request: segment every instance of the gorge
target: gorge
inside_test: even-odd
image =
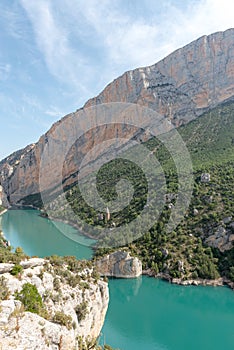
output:
[[[234,94],[234,58],[234,29],[230,29],[224,32],[215,33],[209,36],[204,36],[173,53],[161,61],[150,67],[141,68],[127,72],[112,82],[96,97],[89,100],[83,108],[105,103],[118,102],[127,102],[141,105],[156,111],[165,118],[177,126],[184,124],[199,116],[206,111],[210,110],[225,101],[232,99]],[[27,203],[38,204],[39,186],[39,172],[40,162],[45,146],[50,139],[50,135],[58,139],[58,151],[63,142],[67,143],[66,134],[72,135],[72,119],[80,116],[79,111],[63,117],[63,135],[56,135],[55,129],[60,122],[55,123],[49,131],[36,143],[16,152],[0,162],[0,183],[2,190],[0,194],[2,202],[6,205],[24,203],[26,197],[30,196]],[[79,143],[74,145],[73,154],[78,154],[82,157],[95,144],[90,131]],[[72,175],[78,171],[79,159],[74,159],[71,152],[64,167],[64,179],[70,179],[68,183],[72,183]],[[97,139],[107,139],[116,134],[116,130],[112,127],[105,130],[100,130],[100,135],[96,134]],[[56,164],[59,160],[59,153],[55,152],[50,157],[50,170],[53,174],[56,169]],[[50,176],[48,176],[47,190],[53,188],[55,183],[50,183]],[[119,137],[126,136],[126,130],[119,129]],[[133,131],[130,130],[129,138]]]
[[[102,197],[110,201],[116,199],[116,188],[120,178],[131,183],[134,190],[133,199],[119,213],[99,210],[85,203],[77,182],[81,161],[89,151],[98,147],[99,143],[115,138],[126,139],[121,147],[128,149],[128,141],[136,141],[147,148],[152,158],[157,158],[164,173],[166,193],[163,197],[163,208],[158,218],[146,232],[136,239],[122,245],[124,250],[116,253],[117,247],[96,246],[94,251],[100,275],[112,277],[139,277],[133,280],[110,280],[110,304],[100,342],[107,342],[124,350],[139,350],[143,348],[159,350],[172,349],[232,349],[234,340],[232,329],[234,310],[233,292],[225,287],[213,288],[171,285],[158,280],[141,275],[142,270],[150,275],[165,277],[174,283],[189,284],[198,284],[202,281],[220,281],[234,287],[234,218],[233,214],[234,148],[234,28],[202,37],[180,49],[152,66],[133,70],[125,73],[111,83],[96,97],[91,99],[80,109],[57,122],[35,143],[10,155],[0,162],[0,208],[11,208],[2,216],[3,232],[14,248],[21,245],[27,254],[43,257],[56,254],[60,256],[73,255],[80,259],[90,259],[96,241],[82,235],[85,226],[80,227],[70,215],[69,208],[94,230],[101,227],[112,233],[121,226],[126,225],[137,217],[147,204],[147,181],[137,166],[130,162],[111,159],[98,173],[97,184]],[[169,232],[165,229],[175,206],[180,188],[175,163],[165,145],[147,131],[124,125],[101,125],[84,133],[70,148],[63,165],[63,186],[66,205],[61,201],[61,193],[56,192],[60,177],[58,166],[63,148],[69,143],[67,135],[74,139],[77,131],[72,123],[93,108],[110,103],[129,103],[149,108],[178,133],[191,158],[193,187],[189,204],[179,224]],[[98,307],[103,306],[101,311],[97,308],[93,319],[92,308],[95,293],[86,292],[92,318],[99,326],[92,336],[97,337],[101,330],[108,302],[106,281],[95,282],[95,276],[91,277],[92,291],[96,290]],[[53,212],[54,223],[48,218],[40,191],[40,165],[45,149],[49,156],[48,171],[43,189],[51,195],[50,208]],[[40,272],[36,267],[35,271],[23,272],[23,282],[33,279],[38,282],[38,288],[48,288],[38,280]],[[7,300],[3,306],[7,321],[17,305]],[[57,334],[54,343],[57,349],[62,349]],[[26,321],[31,323],[33,316],[26,314]],[[41,348],[50,340],[47,333]],[[32,207],[41,210],[13,210]],[[63,286],[69,295],[75,292]],[[61,334],[60,328],[51,333]],[[74,310],[66,306],[74,317]],[[101,312],[101,320],[94,318]],[[96,154],[97,162],[102,151]],[[124,262],[120,263],[119,257],[123,257]],[[68,342],[67,347],[76,345]],[[125,235],[130,234],[126,228]],[[218,304],[218,310],[213,307]]]

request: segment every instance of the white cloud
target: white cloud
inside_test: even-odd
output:
[[[97,93],[106,83],[126,70],[155,63],[177,48],[186,44],[204,34],[209,34],[213,32],[226,29],[232,26],[234,6],[232,0],[191,0],[184,8],[176,6],[174,1],[163,1],[163,10],[159,11],[160,4],[155,1],[150,3],[150,14],[144,15],[144,10],[140,14],[126,12],[126,1],[120,0],[115,2],[108,0],[99,1],[95,0],[57,0],[56,3],[49,0],[32,1],[28,0],[21,0],[22,5],[28,14],[35,32],[37,43],[43,55],[50,72],[60,81],[75,89],[74,95],[84,96],[88,99],[93,92]],[[143,1],[142,6],[147,6],[147,1]]]
[[[45,112],[45,114],[51,117],[58,119],[65,115],[65,112],[60,110],[57,106],[53,106],[53,105],[49,107]]]
[[[63,25],[56,20],[50,1],[41,0],[40,2],[34,2],[26,0],[21,0],[21,3],[29,17],[35,33],[37,44],[43,55],[49,70],[58,80],[84,92],[88,92],[82,81],[76,75],[83,70],[85,65],[85,62],[81,55],[76,55],[74,48],[70,45],[67,32]]]

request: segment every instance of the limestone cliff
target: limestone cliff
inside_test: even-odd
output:
[[[120,278],[132,278],[139,277],[142,273],[142,264],[139,259],[135,257],[131,257],[129,253],[124,251],[117,251],[105,256],[97,261],[96,264],[97,268],[101,275],[106,276]]]
[[[225,100],[232,99],[234,95],[234,29],[230,29],[224,32],[219,32],[208,36],[204,36],[171,54],[159,62],[149,67],[141,68],[127,72],[111,83],[96,97],[86,102],[85,107],[111,102],[127,102],[134,103],[149,107],[158,112],[177,126],[197,117],[207,110],[214,107]],[[47,145],[50,158],[50,169],[53,173],[53,180],[49,175],[46,185],[46,190],[56,186],[57,172],[57,166],[60,155],[59,151],[66,142],[67,135],[73,135],[72,118],[78,117],[78,113],[73,113],[63,118],[63,131],[60,135],[53,134],[59,122],[54,125],[38,142],[27,147],[23,150],[17,152],[0,162],[0,184],[3,190],[0,194],[0,198],[4,205],[19,203],[23,198],[27,197],[27,203],[40,204],[39,199],[36,195],[39,191],[39,171],[40,161],[45,145]],[[117,131],[112,127],[99,130],[95,140],[92,131],[87,133],[75,146],[68,156],[64,165],[64,177],[69,185],[74,180],[72,175],[77,173],[79,166],[79,161],[95,144],[96,140],[110,139]],[[55,139],[58,146],[56,151],[48,145],[51,134]],[[127,132],[125,128],[119,128],[118,133],[119,138],[126,136]]]
[[[224,32],[218,32],[208,36],[204,36],[180,49],[174,52],[159,62],[149,67],[141,68],[127,72],[110,84],[96,97],[88,101],[85,106],[90,106],[94,104],[113,102],[128,102],[140,104],[153,109],[166,116],[170,119],[177,125],[190,121],[200,115],[210,107],[214,107],[221,102],[233,97],[234,93],[234,29],[230,29]]]
[[[0,349],[27,349],[50,350],[54,349],[67,350],[77,349],[79,336],[84,339],[98,337],[104,322],[105,315],[108,307],[109,295],[107,283],[93,275],[92,269],[86,268],[80,271],[74,272],[69,271],[65,266],[54,266],[42,259],[31,259],[21,264],[24,268],[23,272],[16,277],[10,273],[14,265],[10,264],[0,264],[0,270],[1,296],[5,287],[9,290],[3,301],[0,301]],[[46,319],[35,313],[29,312],[23,309],[21,301],[16,300],[14,292],[22,290],[24,283],[28,283],[35,285],[42,298],[48,314]],[[60,318],[54,316],[59,313]]]

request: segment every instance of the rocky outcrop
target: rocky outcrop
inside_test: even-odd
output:
[[[159,62],[149,67],[141,68],[127,72],[107,86],[99,95],[86,103],[85,107],[94,106],[102,103],[117,102],[129,102],[148,107],[156,111],[177,126],[190,121],[210,109],[225,101],[233,98],[234,94],[234,28],[229,30],[202,37],[188,45],[176,51]],[[40,205],[39,186],[39,168],[42,155],[46,145],[50,161],[49,170],[54,176],[48,176],[44,186],[45,190],[55,188],[59,177],[57,164],[61,161],[61,151],[66,143],[68,134],[71,140],[75,132],[72,121],[75,118],[79,118],[79,111],[63,118],[63,130],[56,134],[56,129],[60,122],[56,123],[38,142],[27,147],[23,150],[16,152],[0,162],[0,184],[2,188],[0,198],[4,205],[20,203],[23,199],[24,204],[31,204]],[[88,151],[95,146],[97,141],[111,139],[118,133],[118,138],[125,138],[133,135],[133,130],[129,131],[126,127],[119,127],[118,130],[112,126],[95,130],[95,138],[92,130],[84,135],[74,146],[67,156],[64,166],[64,176],[67,185],[75,181],[73,175],[78,173],[80,161]],[[50,143],[50,138],[55,141],[56,149]]]
[[[139,259],[135,257],[131,257],[129,253],[124,251],[117,251],[97,260],[96,265],[99,272],[102,276],[106,276],[120,278],[134,278],[139,277],[142,273],[142,264]]]
[[[12,317],[11,315],[18,312],[21,303],[13,300],[8,300],[1,303],[2,311],[0,317],[0,332],[1,336],[0,345],[0,349],[27,349],[50,350],[58,349],[69,350],[76,349],[74,340],[75,336],[75,332],[69,330],[65,327],[50,322],[33,313],[25,312],[18,316],[18,321],[16,317]],[[4,327],[7,331],[3,331]]]
[[[4,277],[4,282],[10,292],[7,300],[0,301],[0,349],[27,349],[70,350],[78,348],[78,338],[97,338],[103,325],[109,299],[108,284],[93,274],[93,269],[85,268],[81,271],[75,273],[70,271],[65,266],[54,267],[47,262],[42,266],[39,261],[30,260],[24,266],[23,272],[16,278],[9,273],[5,273],[1,274],[0,278]],[[29,283],[35,285],[42,298],[48,314],[47,320],[37,314],[25,311],[22,307],[21,301],[15,300],[15,292],[20,291],[25,283]],[[55,320],[54,315],[59,312],[69,317],[69,325],[63,323]]]
[[[198,286],[200,285],[205,286],[223,286],[224,284],[224,282],[222,278],[216,279],[217,280],[201,279],[191,279],[185,280],[178,278],[173,278],[170,283],[177,284],[185,286],[191,285]]]
[[[234,223],[230,223],[230,226],[227,222],[226,226],[223,222],[222,226],[221,223],[218,227],[212,228],[206,233],[205,243],[210,246],[213,247],[217,248],[222,252],[229,250],[233,247],[234,241],[234,231],[231,225],[234,225]]]
[[[20,262],[20,264],[24,269],[31,268],[38,266],[42,266],[46,264],[46,260],[42,258],[30,258],[32,259],[25,260]],[[11,263],[1,263],[0,266],[0,275],[4,273],[11,272],[15,264]]]

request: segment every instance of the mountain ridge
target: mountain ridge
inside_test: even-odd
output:
[[[176,126],[187,123],[217,105],[234,97],[234,29],[230,29],[224,32],[218,32],[207,36],[203,36],[189,44],[175,51],[157,63],[149,67],[139,68],[125,73],[111,83],[96,97],[87,101],[82,109],[102,103],[119,102],[135,103],[153,109],[168,119]],[[38,142],[12,154],[0,162],[0,184],[2,188],[1,201],[6,205],[17,204],[25,197],[39,192],[39,174],[40,160],[49,137],[60,123],[64,122],[64,130],[59,147],[61,147],[67,135],[72,132],[72,118],[78,117],[78,112],[74,112],[67,115],[57,122],[40,138]],[[92,148],[93,144],[92,133],[87,133],[84,138],[87,145],[76,146],[76,151],[84,155],[87,149]],[[66,162],[66,177],[68,178],[77,171],[77,163],[70,157]],[[100,137],[107,139],[116,131],[112,129],[102,133]],[[55,171],[58,158],[51,156],[51,172]],[[50,188],[53,184],[48,181],[47,187]],[[120,130],[119,138],[125,133]]]

